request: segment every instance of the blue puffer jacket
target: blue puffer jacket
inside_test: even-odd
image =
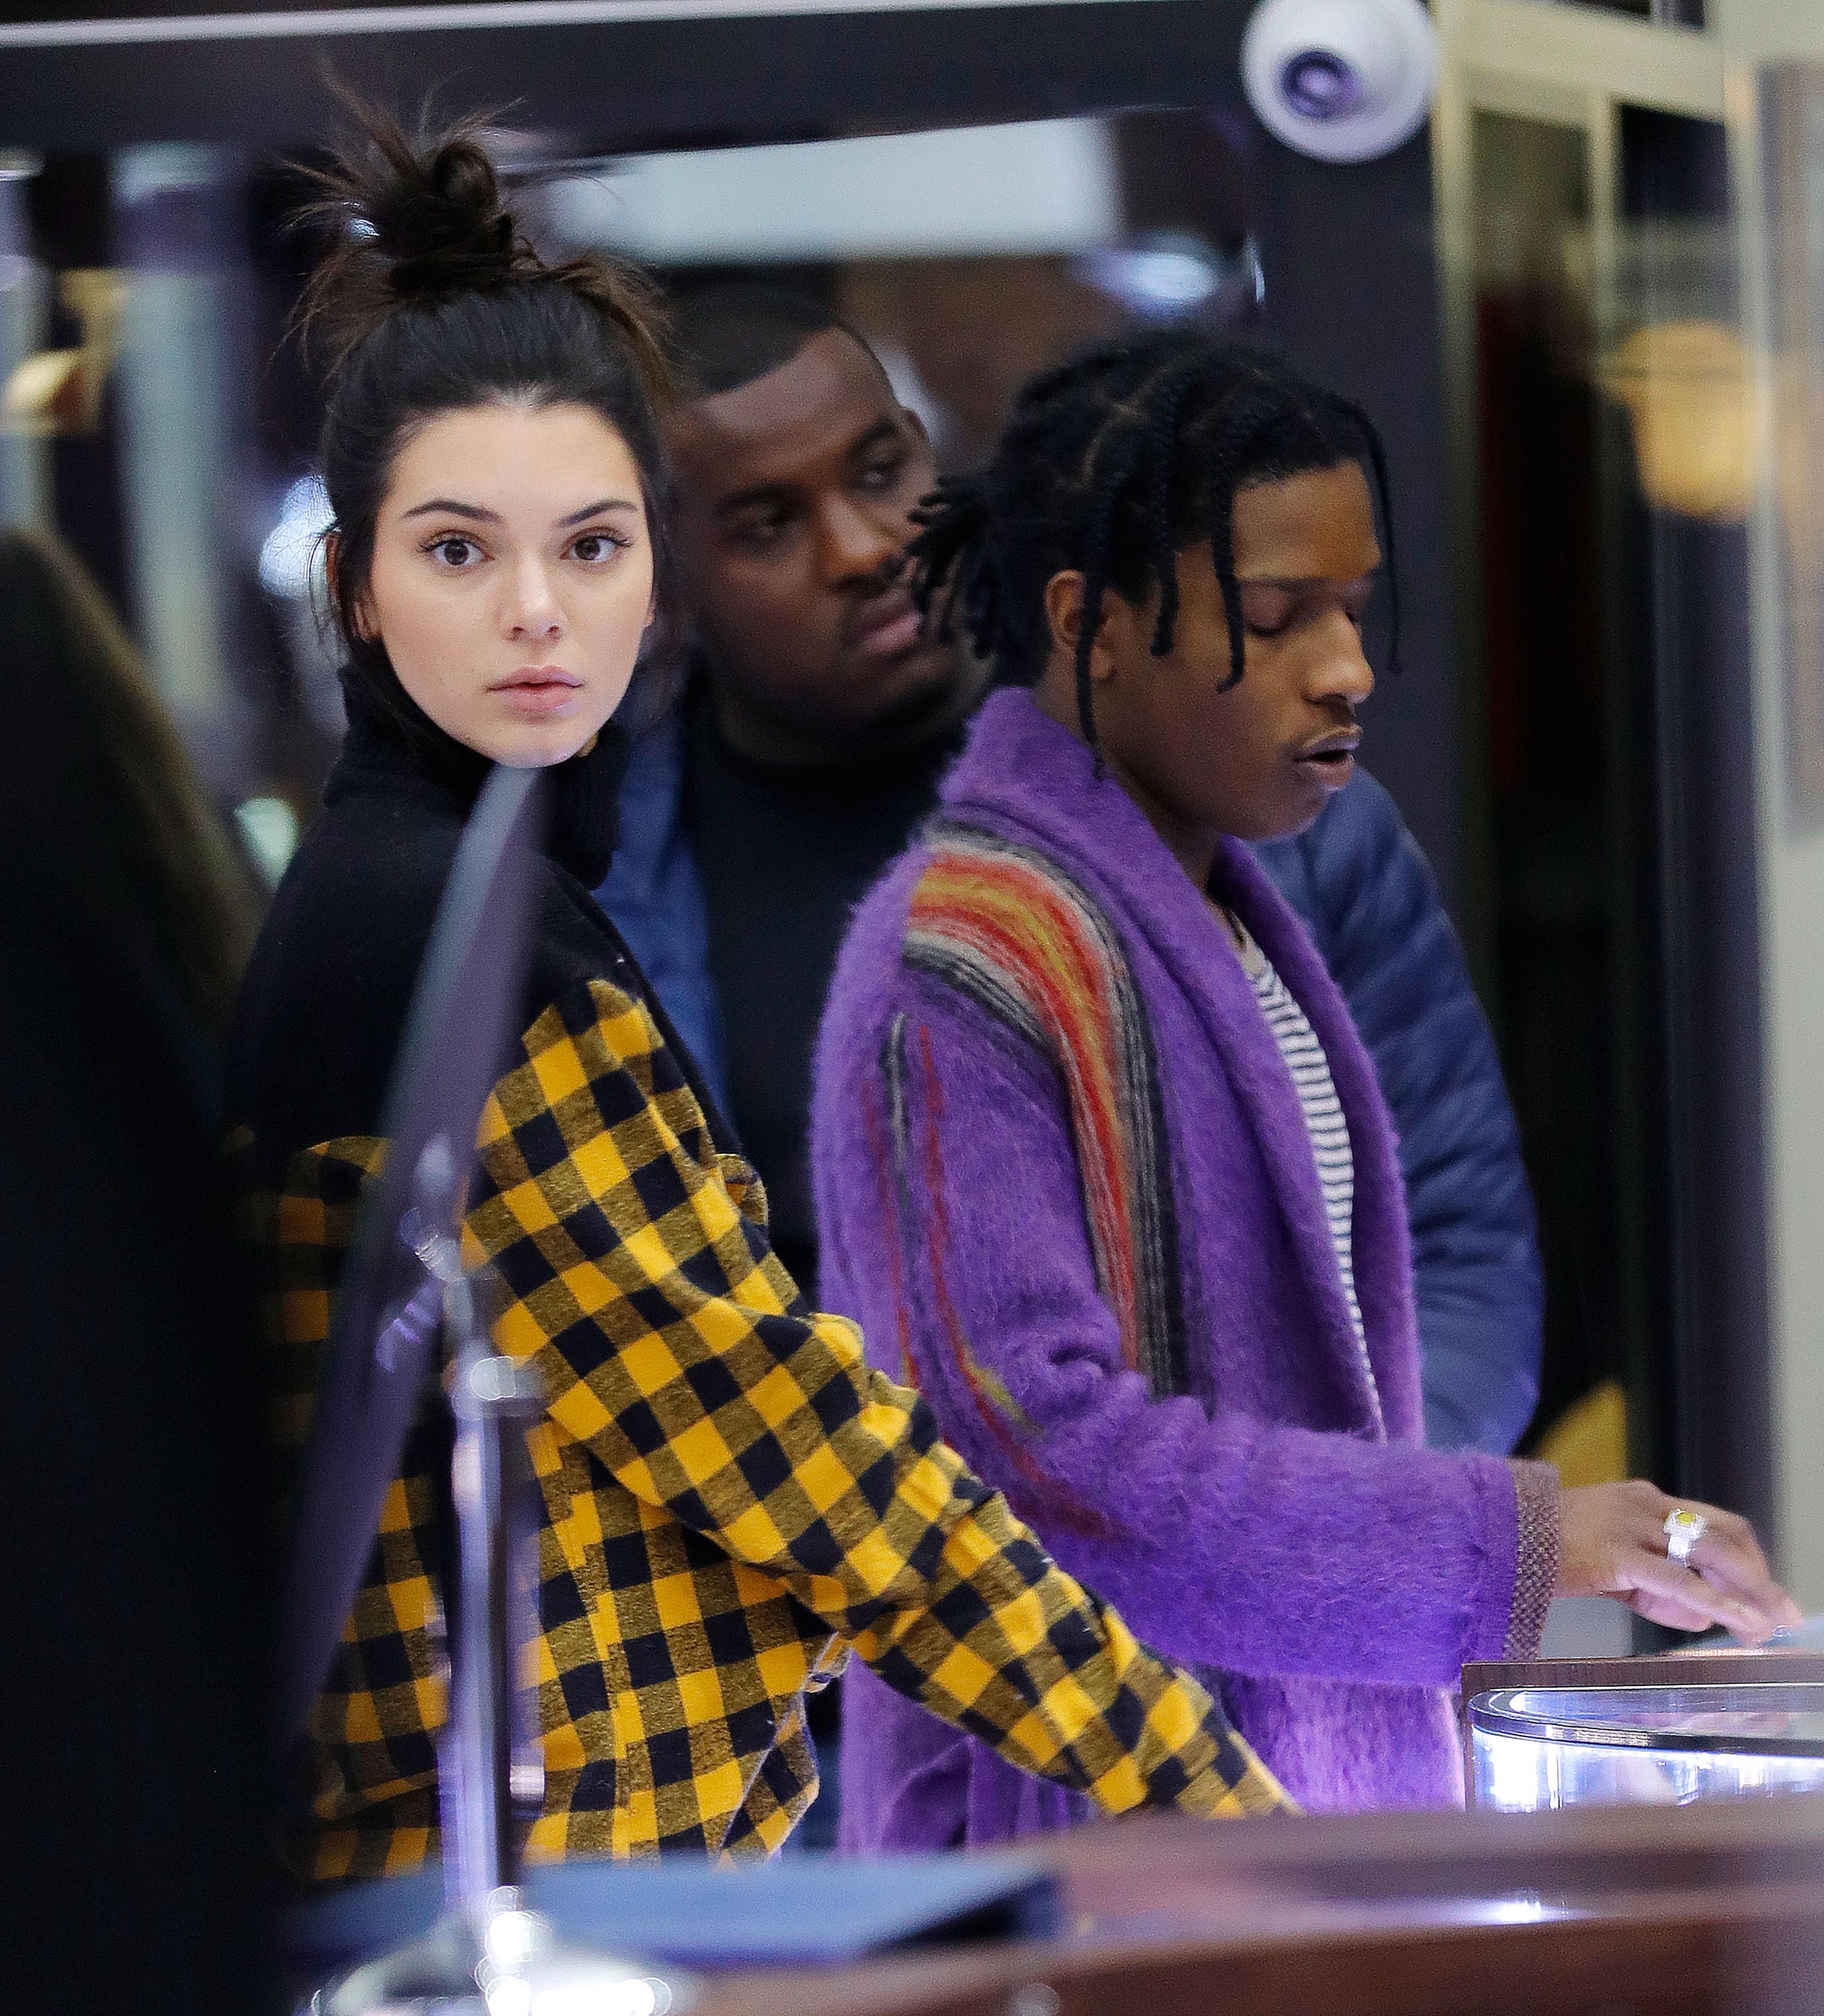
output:
[[[1270,877],[1309,927],[1370,1052],[1398,1132],[1408,1202],[1423,1349],[1427,1441],[1436,1445],[1509,1452],[1526,1428],[1538,1397],[1544,1295],[1531,1200],[1514,1121],[1492,1039],[1428,866],[1384,788],[1360,772],[1304,834],[1256,849]]]
[[[1527,1424],[1538,1395],[1543,1295],[1530,1194],[1495,1047],[1428,866],[1383,788],[1359,772],[1305,834],[1257,850],[1268,873],[1311,931],[1369,1046],[1400,1139],[1415,1255],[1428,1440],[1437,1445],[1509,1452]],[[709,974],[705,906],[680,807],[685,751],[676,710],[638,743],[623,794],[621,844],[599,895],[690,1046],[725,1111],[730,1111],[718,1002]]]

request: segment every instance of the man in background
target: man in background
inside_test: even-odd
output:
[[[928,441],[862,338],[815,301],[768,290],[726,288],[685,301],[678,319],[684,401],[676,430],[676,535],[694,637],[684,698],[639,744],[624,805],[622,851],[601,895],[703,1066],[769,1192],[775,1247],[793,1276],[814,1294],[817,1244],[806,1148],[812,1049],[827,985],[852,909],[926,816],[984,688],[984,672],[962,651],[925,633],[905,589],[901,557],[916,506],[937,477]],[[1417,1280],[1428,1440],[1505,1453],[1524,1432],[1537,1396],[1542,1294],[1530,1195],[1495,1048],[1430,870],[1385,791],[1361,772],[1303,836],[1258,849],[1263,865],[1311,930],[1367,1042],[1401,1141]]]

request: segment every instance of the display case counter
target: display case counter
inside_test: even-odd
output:
[[[1506,1813],[1621,1803],[1682,1805],[1709,1800],[1824,1791],[1824,1658],[1814,1652],[1726,1650],[1620,1660],[1506,1661],[1466,1668],[1462,1691],[1466,1779],[1472,1805]]]
[[[1514,1816],[1480,1813],[1201,1824],[1160,1820],[1091,1827],[1040,1847],[1064,1887],[1063,1931],[1056,1938],[962,1948],[833,1971],[726,1976],[714,1985],[700,2016],[1792,2016],[1824,2006],[1824,1798],[1802,1795],[1775,1802],[1725,1802],[1678,1809],[1622,1806]]]

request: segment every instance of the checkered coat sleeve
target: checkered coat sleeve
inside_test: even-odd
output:
[[[698,1103],[645,1006],[606,981],[575,985],[534,1020],[484,1111],[479,1180],[464,1230],[467,1259],[494,1276],[496,1342],[536,1370],[548,1403],[529,1440],[542,1499],[534,1675],[545,1791],[527,1846],[538,1859],[691,1851],[738,1860],[776,1849],[818,1789],[802,1699],[857,1651],[891,1684],[1025,1767],[1086,1791],[1111,1812],[1148,1804],[1216,1815],[1271,1809],[1284,1798],[1198,1683],[1142,1651],[1117,1617],[1069,1579],[942,1441],[925,1403],[868,1368],[851,1323],[811,1312],[769,1249],[762,1190],[745,1162],[717,1154]],[[384,1506],[375,1550],[312,1722],[311,1753],[288,1852],[300,1874],[321,1881],[408,1870],[437,1852],[437,1733],[447,1717],[440,1592],[448,1445],[427,1408]],[[282,1445],[302,1449],[340,1265],[385,1143],[366,1135],[325,1140],[289,1155],[274,1192],[248,1175],[250,1224],[264,1273]]]
[[[714,1154],[698,1109],[643,1005],[598,979],[546,1010],[526,1034],[524,1062],[500,1080],[484,1116],[480,1143],[488,1187],[467,1221],[475,1258],[491,1263],[507,1291],[497,1341],[542,1377],[555,1438],[580,1446],[642,1510],[707,1540],[770,1599],[779,1590],[854,1649],[892,1685],[987,1741],[1014,1763],[1084,1789],[1110,1812],[1151,1804],[1216,1814],[1272,1809],[1283,1797],[1196,1683],[1145,1654],[1112,1613],[1071,1582],[943,1443],[923,1403],[868,1368],[851,1324],[811,1313],[768,1248],[759,1188],[744,1165]],[[710,1722],[752,1671],[765,1692],[766,1647],[739,1633],[716,1648],[690,1576],[655,1588],[652,1679],[631,1673],[632,1722],[690,1725],[693,1699]],[[654,1795],[697,1807],[696,1826],[724,1803],[706,1752],[684,1742]]]

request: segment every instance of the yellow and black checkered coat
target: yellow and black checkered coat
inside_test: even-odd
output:
[[[1211,1814],[1268,1810],[1283,1798],[1196,1683],[1143,1651],[1113,1614],[1069,1579],[942,1442],[923,1402],[867,1367],[853,1326],[810,1311],[768,1248],[763,1193],[745,1162],[718,1152],[700,1096],[613,931],[569,873],[552,862],[528,1022],[485,1107],[466,1252],[498,1281],[497,1344],[539,1375],[548,1405],[530,1440],[543,1502],[536,1683],[546,1795],[528,1843],[534,1856],[628,1856],[680,1849],[743,1858],[776,1849],[817,1789],[802,1701],[855,1650],[889,1682],[1025,1767],[1087,1791],[1110,1812],[1153,1804]],[[297,1138],[305,1114],[345,1117],[379,1090],[380,1075],[327,1025],[325,989],[376,982],[369,1010],[401,1026],[396,992],[411,959],[380,938],[390,923],[420,949],[462,809],[412,802],[404,877],[371,866],[375,845],[401,838],[398,797],[370,786],[333,804],[282,889],[251,977],[236,1050],[239,1141],[279,1365],[282,1440],[300,1447],[361,1188],[385,1152],[372,1125]],[[442,1449],[429,1409],[387,1502],[375,1553],[315,1719],[303,1867],[320,1880],[406,1869],[435,1851],[435,1736],[446,1715],[439,1589]],[[295,1075],[338,1065],[351,1083],[326,1099]],[[324,931],[358,888],[365,909]]]

